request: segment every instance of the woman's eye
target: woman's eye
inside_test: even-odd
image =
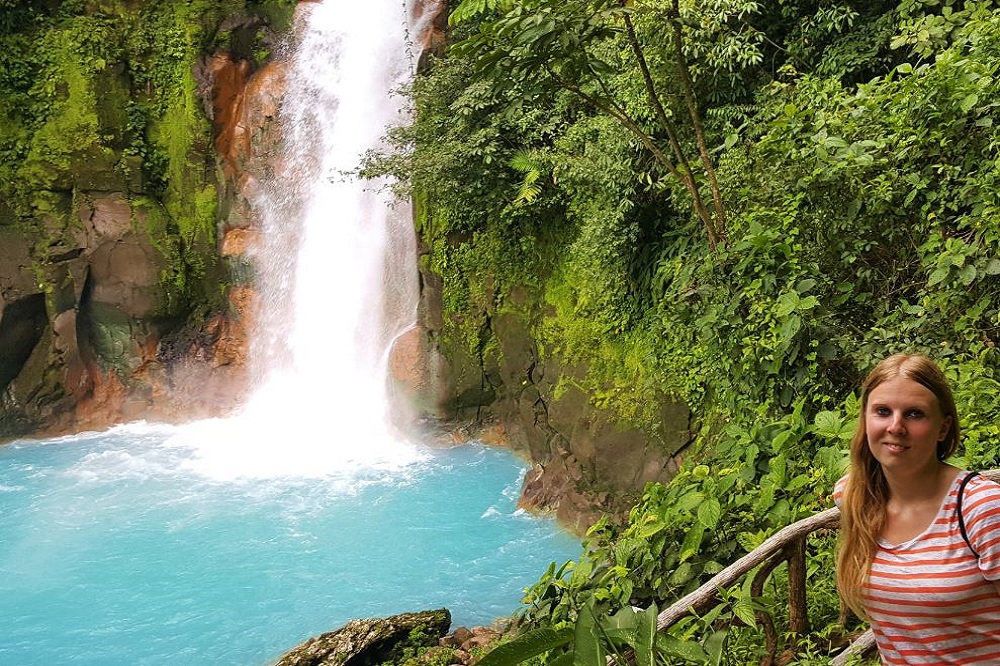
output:
[[[915,418],[919,418],[923,416],[923,412],[919,410],[914,409],[906,411],[906,417],[911,419]]]
[[[876,415],[883,416],[887,416],[892,412],[886,407],[876,407],[874,411]]]

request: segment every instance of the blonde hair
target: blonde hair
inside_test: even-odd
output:
[[[862,385],[861,403],[857,426],[850,444],[850,471],[846,480],[841,501],[841,527],[837,558],[837,584],[842,599],[861,619],[866,617],[863,599],[863,588],[867,582],[871,566],[878,548],[878,540],[884,526],[889,492],[888,485],[881,466],[871,453],[865,427],[865,420],[869,396],[876,387],[888,380],[904,377],[922,385],[934,394],[943,415],[950,418],[950,424],[945,437],[938,443],[937,458],[942,461],[954,453],[959,443],[959,430],[957,413],[953,394],[943,373],[934,361],[922,354],[895,354],[884,359],[870,373]]]

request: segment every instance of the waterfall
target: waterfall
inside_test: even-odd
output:
[[[408,11],[400,0],[375,0],[365,4],[330,0],[299,5],[281,114],[283,148],[272,175],[253,204],[258,215],[262,241],[253,256],[259,299],[251,355],[255,393],[243,411],[234,419],[240,433],[210,435],[211,448],[201,445],[200,462],[214,474],[255,476],[277,474],[322,474],[407,461],[415,454],[392,435],[387,408],[387,356],[392,341],[415,322],[418,290],[414,233],[409,202],[394,200],[383,183],[365,182],[351,175],[365,151],[378,147],[387,127],[407,120],[402,97],[392,93],[412,75],[414,65],[408,45]]]

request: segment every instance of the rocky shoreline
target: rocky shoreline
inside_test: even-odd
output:
[[[502,628],[475,627],[471,628],[459,627],[450,631],[451,615],[447,608],[395,615],[384,618],[372,618],[353,620],[339,628],[309,639],[286,653],[276,662],[275,666],[341,666],[347,664],[397,664],[409,666],[428,664],[439,666],[461,665],[474,666],[481,658],[486,649],[502,636]]]

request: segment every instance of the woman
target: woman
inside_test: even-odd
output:
[[[834,496],[842,512],[842,530],[837,562],[838,587],[845,602],[860,616],[871,622],[883,664],[1000,664],[1000,485],[977,475],[963,487],[961,512],[968,541],[962,534],[957,507],[958,491],[968,473],[945,462],[959,444],[959,426],[954,399],[942,371],[927,356],[900,353],[882,360],[864,382],[858,426],[851,443],[851,469],[838,483]]]

